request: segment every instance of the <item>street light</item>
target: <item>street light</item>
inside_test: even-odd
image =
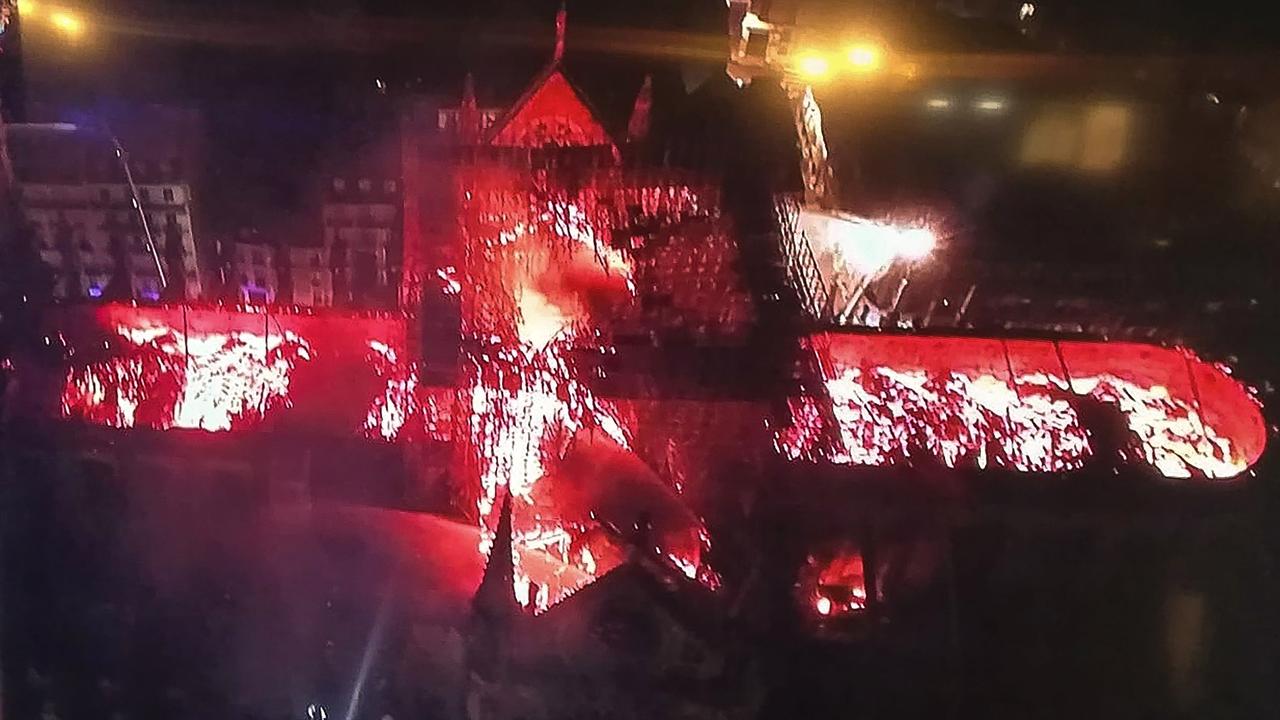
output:
[[[831,70],[829,61],[824,57],[816,53],[805,53],[798,57],[795,64],[796,71],[801,77],[810,82],[826,79]]]
[[[81,36],[84,31],[84,21],[77,15],[68,11],[59,9],[50,14],[49,20],[53,27],[71,39],[75,39]]]
[[[847,54],[847,59],[854,70],[860,72],[872,72],[878,69],[882,62],[883,52],[881,47],[873,43],[866,42],[856,44],[849,48]]]
[[[38,3],[32,0],[22,0],[17,6],[19,17],[24,20],[46,22],[55,30],[71,41],[79,39],[85,33],[86,27],[85,18],[80,14],[68,8],[55,6],[47,7],[42,3]]]

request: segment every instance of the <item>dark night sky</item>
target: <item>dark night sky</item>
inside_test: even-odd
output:
[[[191,0],[129,0],[113,4],[111,14],[91,13],[85,41],[71,52],[37,36],[35,23],[24,35],[24,61],[30,99],[83,113],[119,102],[153,102],[196,107],[203,112],[209,136],[205,205],[209,227],[223,231],[245,225],[268,225],[272,214],[302,209],[310,177],[322,162],[323,149],[355,125],[366,123],[365,106],[379,101],[373,91],[375,77],[390,85],[390,93],[456,93],[463,73],[474,71],[480,84],[519,89],[549,56],[558,0],[452,0],[430,3],[317,1],[197,3]],[[688,44],[710,47],[713,55],[723,47],[724,6],[721,0],[650,0],[634,2],[570,2],[569,48],[573,60],[575,32],[581,47],[593,39],[599,45],[645,30],[681,34],[659,37],[672,46]],[[619,58],[602,57],[579,67],[616,67]]]
[[[399,0],[288,0],[282,1],[125,0],[97,19],[86,45],[73,52],[24,38],[27,74],[35,98],[53,90],[80,110],[128,99],[194,106],[202,110],[209,130],[211,189],[205,194],[212,227],[219,229],[260,223],[273,212],[300,208],[308,178],[321,163],[325,144],[359,119],[358,106],[370,100],[375,77],[387,81],[393,94],[407,91],[455,93],[464,72],[474,71],[481,86],[520,87],[548,57],[557,0],[450,0],[430,2]],[[1216,48],[1242,52],[1280,40],[1257,0],[1233,3],[1228,12],[1220,3],[1135,0],[1117,5],[1099,0],[1044,0],[1039,13],[1082,49],[1166,52],[1173,48]],[[701,51],[722,62],[725,5],[722,0],[579,0],[569,3],[569,53],[574,79],[591,89],[593,72],[624,79],[614,88],[607,82],[596,83],[605,93],[630,81],[624,65],[654,65],[657,58],[600,51],[639,38],[658,51],[680,51],[683,63]],[[963,48],[975,42],[974,22],[955,22],[926,9],[916,13],[934,20],[915,24],[920,44]]]

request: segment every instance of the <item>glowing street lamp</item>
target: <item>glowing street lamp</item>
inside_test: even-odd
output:
[[[69,38],[75,39],[81,36],[85,29],[83,20],[77,15],[65,10],[58,10],[49,15],[49,20],[53,27]]]
[[[44,5],[43,1],[39,2],[32,0],[22,0],[17,6],[19,17],[29,21],[34,19],[42,23],[46,23],[67,39],[74,41],[83,36],[87,28],[87,23],[82,15],[64,7]]]
[[[810,82],[824,80],[830,75],[831,69],[829,61],[823,56],[816,53],[805,53],[798,57],[795,64],[796,71],[805,80]]]
[[[849,48],[847,52],[847,59],[850,65],[855,71],[865,73],[873,72],[881,67],[883,56],[883,49],[874,43],[859,43]]]

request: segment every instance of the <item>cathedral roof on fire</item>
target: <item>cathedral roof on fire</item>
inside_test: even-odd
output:
[[[557,35],[552,57],[531,79],[525,81],[478,72],[473,83],[469,78],[461,89],[462,107],[503,108],[503,112],[480,138],[486,144],[504,147],[555,145],[590,146],[613,145],[626,140],[634,122],[638,97],[642,97],[646,116],[650,105],[659,112],[679,106],[685,92],[678,73],[664,71],[650,60],[594,54],[582,57],[566,51],[565,38],[566,16],[562,8],[557,17]]]
[[[556,60],[534,79],[528,88],[489,130],[486,140],[490,145],[523,147],[550,144],[566,146],[607,145],[613,142],[596,113],[585,98],[566,77]]]

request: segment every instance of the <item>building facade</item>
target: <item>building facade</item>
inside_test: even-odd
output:
[[[208,280],[203,277],[197,247],[191,178],[198,168],[199,115],[186,110],[149,107],[111,118],[111,132],[103,126],[44,123],[18,127],[10,131],[8,145],[16,198],[26,241],[52,272],[54,297],[64,300],[104,299],[148,301],[196,299],[202,297]]]
[[[333,176],[329,181],[321,206],[323,243],[321,253],[328,256],[331,290],[324,294],[335,305],[375,308],[395,307],[397,300],[403,248],[401,183],[398,177],[353,177]],[[317,255],[304,250],[302,259],[314,261]],[[307,282],[315,282],[318,276],[313,272]],[[299,301],[295,285],[295,303]]]
[[[288,248],[289,265],[288,270],[292,302],[297,305],[312,307],[325,307],[334,305],[334,271],[332,265],[329,245],[311,246],[303,246],[293,245]]]
[[[280,282],[276,247],[266,242],[254,242],[246,235],[231,243],[225,258],[225,281],[233,299],[247,303],[274,303],[279,296]]]
[[[189,185],[180,182],[137,185],[137,191],[155,249],[149,243],[127,182],[54,183],[43,182],[20,182],[18,189],[21,211],[32,241],[46,265],[54,272],[54,296],[61,299],[131,298],[151,301],[200,298],[203,289],[192,226]],[[161,281],[160,268],[164,270],[165,283]]]

